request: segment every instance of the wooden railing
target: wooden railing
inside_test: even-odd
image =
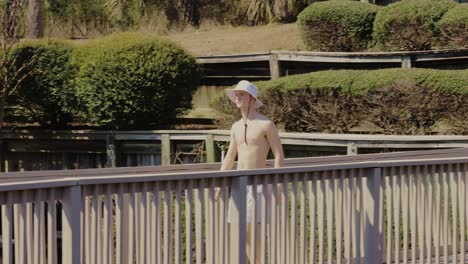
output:
[[[62,131],[30,131],[26,130],[18,131],[0,130],[0,170],[8,172],[26,170],[87,168],[162,165],[173,164],[176,151],[175,145],[182,142],[204,142],[203,155],[206,162],[220,161],[220,155],[216,150],[216,142],[229,142],[229,130],[168,130],[146,131],[102,131],[84,130]],[[440,135],[426,136],[382,135],[336,134],[314,133],[294,133],[288,132],[280,134],[287,156],[289,147],[302,148],[306,151],[313,149],[326,155],[337,153],[344,154],[355,154],[374,149],[382,151],[387,150],[430,149],[468,147],[468,136],[456,136]]]
[[[261,263],[381,263],[385,262],[464,263],[468,228],[467,190],[468,149],[434,151],[287,160],[287,167],[218,172],[219,164],[207,164],[153,167],[11,173],[2,173],[0,187],[0,200],[2,216],[2,239],[3,263],[24,263],[56,263],[58,258],[67,263],[246,263],[246,241],[260,240],[259,247],[254,246],[254,253],[260,255]],[[247,186],[261,186],[265,192],[253,192],[253,211],[259,210],[260,214],[252,214],[252,219],[247,220]],[[251,237],[246,237],[247,222],[257,222],[261,223],[252,227]],[[221,196],[216,200],[215,187],[221,187]]]

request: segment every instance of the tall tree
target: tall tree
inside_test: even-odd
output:
[[[19,84],[28,74],[25,69],[37,58],[35,57],[18,69],[13,70],[14,68],[15,60],[11,53],[15,45],[19,42],[20,38],[24,33],[24,27],[21,21],[24,11],[24,0],[6,0],[0,4],[0,21],[1,25],[0,30],[0,128],[3,128],[8,97],[16,90]]]
[[[45,20],[44,5],[44,0],[29,0],[28,5],[28,27],[29,31],[28,34],[28,38],[42,38],[44,35]]]

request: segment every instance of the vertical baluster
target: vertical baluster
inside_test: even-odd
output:
[[[432,254],[432,234],[434,218],[433,215],[433,191],[435,183],[435,167],[436,166],[432,165],[429,168],[429,174],[426,174],[427,180],[428,193],[427,204],[427,215],[426,219],[428,219],[428,224],[426,227],[426,243],[427,257],[428,255],[427,262],[429,264],[431,264],[433,259]]]
[[[56,225],[56,208],[55,189],[51,188],[49,192],[48,207],[48,246],[47,245],[48,251],[48,264],[56,264],[57,262],[57,239],[56,234],[57,230]]]
[[[326,182],[326,203],[325,203],[327,219],[327,233],[328,259],[328,263],[334,263],[333,255],[334,251],[334,246],[333,239],[334,223],[333,219],[334,215],[334,191],[335,193],[334,186],[334,173],[327,171],[325,176]]]
[[[260,264],[264,264],[268,263],[267,261],[267,225],[267,216],[267,199],[269,199],[268,195],[266,191],[262,191],[261,198],[261,219],[262,219],[260,235],[261,233],[261,244],[260,255],[261,253],[260,260]],[[266,177],[262,177],[262,182],[261,180],[262,188],[264,190],[266,190],[267,186],[266,182],[267,178]],[[277,192],[277,187],[275,183],[273,183],[272,186],[272,192],[275,193]],[[268,240],[272,240],[272,236],[268,235],[269,239]],[[275,220],[274,217],[271,222],[273,226],[273,224]],[[276,175],[273,177],[276,178]]]
[[[287,233],[288,223],[289,217],[288,216],[289,194],[287,176],[288,178],[290,176],[287,174],[282,175],[283,179],[282,180],[282,198],[281,205],[282,203],[281,210],[281,249],[280,249],[282,253],[280,263],[287,263],[288,261],[288,231]]]
[[[458,260],[458,222],[457,220],[459,216],[458,215],[458,190],[457,185],[458,171],[456,167],[457,166],[451,164],[450,167],[450,188],[451,198],[452,226],[452,234],[453,232],[451,247],[452,245],[452,251],[453,257],[451,261],[452,263],[456,263]]]
[[[204,187],[203,180],[198,181],[198,187],[195,191],[196,197],[194,201],[195,203],[195,229],[196,251],[196,264],[202,264],[204,259],[204,253],[203,255],[204,250],[203,235],[203,218],[204,190],[203,192]]]
[[[173,242],[172,235],[172,199],[171,182],[167,182],[164,194],[164,248],[163,253],[164,251],[164,264],[168,264],[172,263],[172,257],[173,249],[172,240]]]
[[[420,250],[419,259],[423,262],[425,259],[425,252],[424,247],[425,243],[425,236],[426,222],[429,220],[425,217],[426,215],[426,190],[425,179],[427,179],[427,166],[422,167],[416,166],[415,176],[418,183],[417,204],[416,202],[419,215],[417,216],[418,222],[419,243],[418,244]]]
[[[250,222],[250,237],[247,237],[247,239],[250,239],[250,254],[251,262],[254,263],[256,262],[257,254],[258,254],[257,249],[257,242],[256,244],[257,239],[260,239],[256,236],[257,228],[257,224],[259,220],[257,214],[257,209],[259,205],[257,203],[257,188],[258,184],[257,184],[259,176],[254,176],[252,180],[252,191],[253,205],[251,218],[247,220],[247,224],[248,226]],[[263,190],[261,191],[265,191],[267,190]]]
[[[139,262],[142,264],[148,263],[150,258],[148,257],[149,253],[148,249],[149,239],[148,237],[150,233],[149,230],[148,214],[149,214],[148,198],[149,184],[151,184],[147,182],[140,183],[140,190],[142,190],[139,201],[139,225],[140,231],[139,229],[140,234],[139,241]],[[145,160],[147,157],[145,154]]]
[[[228,241],[227,214],[229,197],[228,196],[228,179],[223,177],[222,182],[221,202],[220,206],[222,223],[221,228],[222,239],[222,243],[221,245],[223,249],[222,260],[223,263],[228,263],[228,259],[229,255],[228,254],[229,250],[228,249],[229,245]]]
[[[401,169],[403,169],[402,178],[403,182],[402,209],[403,231],[403,263],[406,264],[408,263],[409,253],[409,218],[409,182],[408,167],[405,167]]]
[[[213,178],[208,180],[208,185],[206,189],[207,201],[206,199],[207,205],[207,217],[206,222],[208,225],[206,229],[207,234],[206,237],[209,242],[209,250],[206,251],[210,254],[207,257],[207,263],[215,264],[216,244],[215,228],[215,192],[214,187],[215,189],[215,179]]]
[[[408,173],[407,177],[409,177],[409,181],[410,193],[409,192],[410,206],[411,210],[409,210],[410,215],[410,219],[411,229],[410,227],[411,235],[411,259],[413,264],[416,264],[417,242],[417,234],[421,235],[421,225],[424,220],[421,216],[421,209],[423,200],[420,199],[421,192],[418,192],[418,188],[422,186],[418,185],[420,176],[418,173],[419,170],[418,167],[408,167]],[[421,243],[421,236],[419,236],[419,242],[419,246]],[[416,224],[420,219],[418,226]]]
[[[400,210],[402,190],[401,179],[401,168],[398,168],[398,171],[397,171],[395,176],[394,177],[393,185],[396,190],[395,192],[394,190],[394,210],[393,214],[394,218],[395,234],[395,262],[399,262],[400,260],[400,235],[401,237],[400,228]]]
[[[443,168],[442,165],[438,165],[438,167],[437,176],[434,175],[435,179],[435,187],[436,191],[435,204],[436,202],[435,209],[435,230],[434,234],[435,252],[435,263],[440,263],[440,250],[441,242],[440,244],[441,236],[441,195],[443,190],[442,187],[442,172]]]
[[[281,253],[280,255],[281,250],[274,250],[280,248],[280,236],[282,231],[280,223],[280,213],[282,206],[281,199],[282,201],[282,193],[279,192],[278,186],[282,186],[279,179],[280,175],[276,173],[273,177],[272,191],[272,195],[268,195],[265,200],[266,204],[266,217],[271,219],[270,231],[268,236],[270,237],[270,247],[268,253],[269,259],[271,263],[277,263],[280,261]]]
[[[291,204],[291,218],[289,230],[290,230],[289,242],[290,246],[289,251],[289,258],[290,262],[288,263],[297,263],[297,250],[298,246],[297,227],[298,223],[297,208],[297,203],[298,189],[297,185],[298,177],[297,173],[292,175],[293,179],[292,189]]]
[[[325,192],[325,179],[324,175],[319,174],[319,178],[317,181],[317,194],[318,210],[317,214],[318,222],[318,237],[319,243],[318,258],[319,263],[324,263],[325,259],[324,260],[325,243],[324,239],[325,223],[325,204],[324,206],[325,200],[324,194]]]
[[[391,263],[392,261],[393,230],[393,226],[392,217],[394,212],[393,211],[393,191],[394,193],[393,184],[393,180],[395,176],[394,173],[394,167],[389,168],[391,169],[386,169],[385,171],[386,178],[385,176],[386,194],[386,200],[387,204],[386,206],[387,212],[386,210],[387,218],[387,238],[386,259],[386,263]]]
[[[186,244],[186,264],[190,264],[194,262],[192,258],[193,237],[192,232],[192,225],[193,227],[192,219],[194,202],[193,201],[194,197],[193,196],[193,180],[190,180],[187,187],[185,197],[185,215],[186,213],[185,222]]]
[[[99,202],[98,189],[98,185],[97,185],[90,187],[93,188],[92,204],[91,211],[91,218],[90,235],[91,233],[90,240],[90,244],[91,264],[97,264],[98,262],[98,249],[97,251],[98,243],[98,235],[99,229],[98,225],[99,221],[98,216],[98,206]]]
[[[113,245],[114,238],[113,231],[113,224],[112,217],[113,219],[112,196],[112,185],[106,185],[105,188],[104,209],[103,212],[103,234],[102,238],[103,254],[103,264],[111,264],[114,257],[113,250],[114,246]]]
[[[444,203],[443,222],[443,245],[444,263],[449,263],[449,257],[448,253],[449,249],[448,247],[449,241],[449,236],[448,238],[449,232],[449,176],[450,172],[449,169],[449,165],[445,165],[444,167],[443,184],[444,194],[443,199]]]
[[[181,181],[177,181],[176,185],[175,200],[175,216],[174,225],[175,223],[174,229],[175,239],[174,252],[175,260],[174,258],[174,263],[178,264],[182,264],[182,252],[183,248],[182,239],[182,233],[181,216],[182,204],[181,206],[182,187],[182,183]]]
[[[335,220],[336,224],[336,255],[337,263],[340,264],[342,263],[343,255],[342,245],[343,243],[343,215],[344,210],[343,205],[343,185],[344,187],[343,180],[344,182],[343,170],[339,171],[333,171],[335,181],[334,185],[335,187],[336,199],[335,206],[336,216]]]
[[[465,194],[466,186],[466,179],[465,177],[463,168],[464,164],[457,164],[457,168],[458,178],[457,177],[458,185],[458,192],[459,196],[458,199],[460,203],[459,202],[460,223],[460,263],[465,263],[465,243],[466,231],[465,229],[466,225],[465,221],[466,217],[465,207],[466,209],[466,192]]]
[[[311,174],[309,180],[307,184],[308,190],[307,189],[308,195],[309,204],[310,226],[310,242],[309,259],[309,263],[316,263],[316,243],[315,239],[316,235],[316,226],[315,228],[317,212],[316,214],[317,189],[317,179],[314,174]]]
[[[13,264],[13,249],[12,245],[13,221],[13,192],[4,192],[6,203],[1,206],[2,222],[2,252],[3,264]]]
[[[350,170],[342,170],[341,175],[343,177],[345,177],[344,183],[345,183],[344,191],[345,199],[344,198],[345,204],[345,218],[347,219],[344,223],[344,235],[345,241],[344,245],[345,251],[344,250],[345,255],[346,263],[351,264],[352,262],[352,250],[351,235],[351,231],[353,227],[351,219],[352,213],[352,205],[353,201],[352,196],[351,182],[352,178],[350,176]]]
[[[151,205],[152,209],[151,225],[152,225],[151,229],[152,231],[151,236],[153,243],[153,263],[162,263],[162,239],[161,218],[162,218],[161,214],[160,191],[160,183],[155,182],[153,188],[153,197]]]
[[[306,230],[306,195],[307,191],[306,186],[306,175],[302,173],[301,177],[301,181],[300,202],[300,234],[299,239],[300,243],[299,262],[301,264],[306,264],[307,243]]]

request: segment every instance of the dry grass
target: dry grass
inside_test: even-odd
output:
[[[299,31],[295,23],[290,24],[271,24],[263,26],[248,27],[244,26],[237,27],[229,26],[203,26],[199,29],[186,29],[181,32],[169,32],[162,37],[172,40],[177,43],[187,50],[193,55],[197,56],[220,55],[245,53],[266,52],[273,50],[305,50]]]

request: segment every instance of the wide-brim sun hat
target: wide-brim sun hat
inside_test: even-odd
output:
[[[248,81],[244,80],[243,80],[238,83],[234,89],[226,89],[226,93],[229,99],[234,103],[236,103],[235,98],[236,98],[235,93],[237,91],[244,91],[248,93],[254,98],[256,99],[254,105],[255,108],[260,108],[263,104],[258,98],[258,91],[257,87]]]

